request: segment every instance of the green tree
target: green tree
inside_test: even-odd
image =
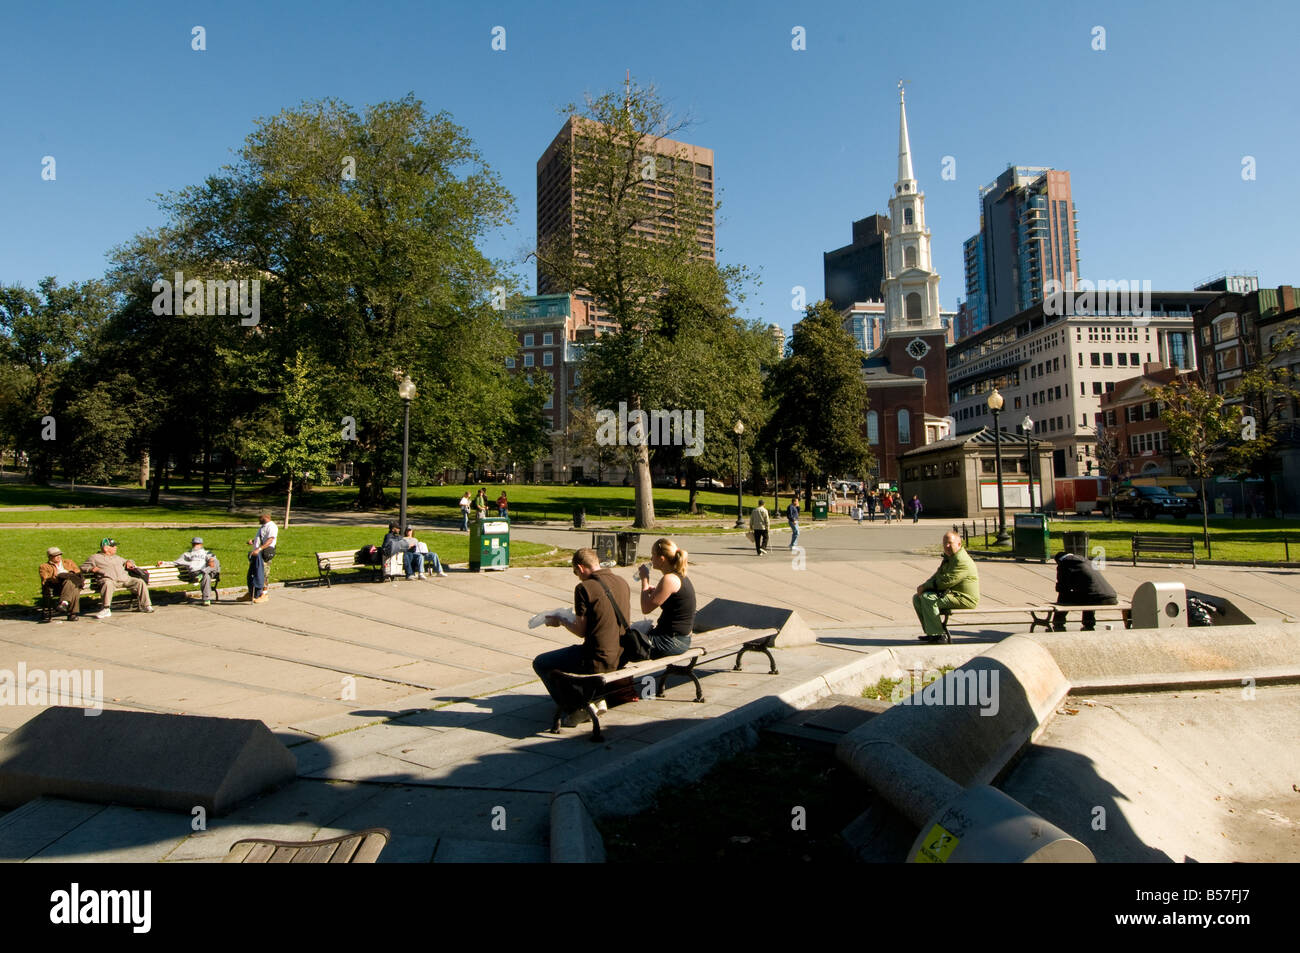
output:
[[[320,480],[320,474],[338,456],[340,432],[333,422],[323,417],[319,373],[299,351],[292,362],[286,362],[277,407],[276,431],[268,437],[253,440],[249,448],[251,454],[270,470],[281,475],[286,483],[286,505],[283,525],[289,526],[294,483],[307,476]]]
[[[1239,432],[1241,407],[1225,405],[1224,395],[1210,392],[1189,375],[1180,377],[1163,386],[1143,388],[1146,394],[1161,403],[1160,416],[1168,428],[1170,442],[1175,451],[1187,459],[1191,472],[1199,478],[1202,507],[1203,541],[1208,548],[1208,497],[1205,480],[1213,473],[1216,454]]]
[[[1113,521],[1115,517],[1114,507],[1119,481],[1122,475],[1120,471],[1120,457],[1117,436],[1111,429],[1100,423],[1093,428],[1096,438],[1095,453],[1099,474],[1107,477],[1110,490],[1109,518]]]
[[[868,405],[867,388],[862,376],[860,354],[829,301],[822,301],[808,307],[791,340],[790,356],[778,364],[766,382],[768,396],[775,408],[762,443],[779,448],[783,462],[819,481],[834,474],[862,474],[872,467],[874,456],[863,431]],[[805,483],[805,504],[811,506],[811,479]]]
[[[1291,412],[1300,395],[1295,376],[1290,369],[1281,363],[1285,356],[1300,346],[1300,336],[1290,327],[1280,336],[1275,336],[1266,355],[1239,378],[1232,393],[1242,398],[1242,427],[1238,438],[1228,451],[1228,457],[1235,467],[1262,477],[1266,483],[1265,499],[1275,499],[1272,483],[1272,465],[1281,435],[1292,423]]]
[[[465,134],[445,113],[429,116],[421,102],[412,97],[368,107],[362,115],[334,100],[306,104],[259,121],[233,164],[201,184],[165,197],[167,235],[179,258],[215,272],[261,280],[263,313],[258,326],[242,328],[242,349],[267,352],[276,363],[292,360],[299,351],[322,373],[322,411],[335,421],[355,420],[356,438],[345,450],[356,463],[362,508],[383,505],[385,486],[401,460],[402,405],[395,392],[398,375],[409,374],[420,392],[411,407],[411,436],[416,458],[426,468],[460,464],[469,457],[499,455],[507,441],[535,440],[536,424],[518,417],[533,407],[535,393],[506,374],[504,360],[517,346],[491,302],[509,283],[476,247],[488,230],[507,223],[512,201]]]

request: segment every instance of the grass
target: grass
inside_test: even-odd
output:
[[[910,695],[955,669],[951,666],[945,666],[938,670],[924,670],[918,683],[910,674],[906,677],[897,679],[882,676],[875,685],[867,686],[862,690],[861,697],[865,698],[892,702],[895,691],[900,686],[906,686],[911,689],[903,694]]]
[[[763,735],[756,747],[717,765],[696,784],[662,789],[653,808],[633,817],[613,818],[599,822],[610,863],[682,863],[849,862],[852,857],[838,835],[863,809],[865,798],[861,781],[831,756],[811,752],[787,741]],[[804,829],[796,829],[796,819],[802,816]]]
[[[38,564],[45,560],[45,548],[57,544],[67,556],[81,562],[98,549],[99,541],[107,532],[101,528],[87,529],[0,529],[0,604],[34,606],[39,602]],[[180,529],[131,528],[111,534],[119,543],[119,554],[148,568],[161,559],[169,562],[188,549],[191,536],[202,535],[206,547],[216,553],[223,566],[222,586],[242,585],[247,569],[247,539],[253,535],[254,526],[211,530],[200,527]],[[271,568],[271,582],[318,578],[314,553],[381,543],[387,527],[292,527],[282,532]],[[468,562],[468,533],[423,533],[419,535],[446,564]],[[512,540],[511,561],[513,566],[567,564],[567,554],[550,554],[550,546]]]
[[[1155,521],[1089,519],[1049,520],[1050,541],[1049,554],[1063,549],[1063,534],[1067,532],[1084,532],[1088,533],[1090,555],[1096,558],[1099,546],[1108,560],[1132,560],[1132,535],[1153,533],[1193,537],[1198,561],[1207,558],[1199,518],[1181,520]],[[1212,560],[1280,562],[1286,558],[1287,547],[1282,538],[1290,538],[1290,559],[1300,562],[1300,521],[1268,519],[1211,520],[1209,528]],[[971,536],[969,542],[972,549],[984,550],[983,522],[979,521],[979,535]],[[990,534],[989,552],[1012,552],[1012,546],[994,547]],[[1014,536],[1013,525],[1008,525],[1008,532]]]

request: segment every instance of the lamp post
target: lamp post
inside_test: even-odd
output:
[[[987,399],[987,404],[994,418],[995,452],[995,460],[997,487],[998,511],[998,531],[995,541],[996,545],[1005,545],[1009,540],[1005,524],[1005,515],[1004,492],[1000,439],[1000,429],[999,416],[1004,404],[1004,399],[995,387]]]
[[[736,480],[737,504],[737,515],[735,528],[744,528],[742,517],[741,460],[741,438],[745,429],[742,421],[737,420],[733,430],[737,438],[737,457]]]
[[[779,446],[774,449],[774,501],[773,514],[777,513],[779,509]]]
[[[1021,423],[1027,440],[1027,468],[1029,487],[1029,513],[1033,513],[1035,509],[1034,484],[1034,462],[1032,433],[1034,422],[1030,416],[1026,414]]]
[[[409,453],[409,415],[410,405],[416,394],[416,387],[407,374],[398,386],[399,397],[404,401],[404,423],[402,469],[399,524],[401,531],[405,532],[407,524],[408,459]]]

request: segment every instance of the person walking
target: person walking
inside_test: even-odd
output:
[[[887,524],[892,523],[893,509],[893,499],[889,491],[887,490],[881,494],[881,506],[884,517]]]
[[[912,511],[914,525],[919,521],[919,517],[922,510],[922,505],[918,495],[914,494],[910,504]]]
[[[461,532],[468,532],[469,528],[469,518],[471,503],[470,494],[467,488],[462,495],[459,504],[462,519]]]
[[[800,532],[799,521],[799,509],[797,501],[797,497],[793,497],[785,512],[787,520],[792,532],[792,536],[789,548],[792,550],[797,547]]]
[[[763,501],[760,497],[750,516],[750,525],[753,535],[757,556],[767,555],[770,526],[769,513],[766,509]]]
[[[869,522],[874,522],[878,500],[876,490],[873,489],[866,494],[866,504]]]
[[[498,516],[502,518],[508,518],[508,500],[506,491],[503,489],[496,501],[496,505],[498,509]]]
[[[482,487],[478,492],[475,501],[475,507],[477,511],[478,518],[481,520],[487,517],[487,503],[486,488]]]

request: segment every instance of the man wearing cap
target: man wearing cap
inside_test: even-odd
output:
[[[259,515],[259,530],[256,536],[248,540],[248,545],[255,547],[249,553],[249,567],[247,575],[248,593],[236,600],[258,603],[265,603],[269,598],[265,592],[267,571],[266,564],[274,557],[278,531],[269,514],[264,513]]]
[[[80,595],[83,583],[83,577],[77,570],[75,564],[63,562],[62,554],[59,547],[53,546],[47,549],[48,560],[38,566],[43,595],[52,599],[58,598],[58,612],[66,611],[68,622],[77,621]]]
[[[220,563],[215,555],[205,549],[203,538],[195,536],[192,540],[192,548],[174,561],[174,566],[198,579],[201,589],[202,606],[211,606],[214,579],[220,575]]]
[[[131,575],[128,571],[138,568],[133,562],[118,556],[116,540],[106,537],[101,540],[100,550],[80,565],[83,572],[92,574],[95,588],[102,594],[103,608],[94,616],[100,620],[111,617],[111,603],[114,592],[118,587],[128,589],[138,598],[140,612],[152,613],[154,609],[151,604],[147,584],[143,578]]]

